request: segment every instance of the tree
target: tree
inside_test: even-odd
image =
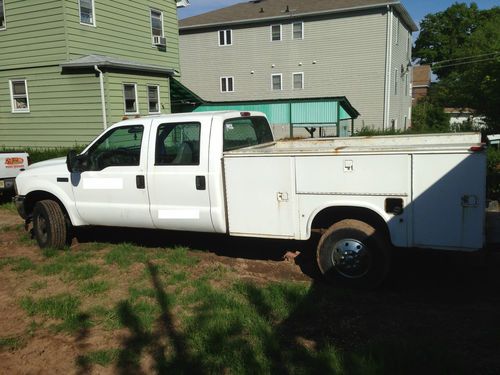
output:
[[[430,98],[423,98],[413,107],[412,116],[412,131],[417,133],[430,132],[445,132],[450,130],[450,116],[443,111],[443,107],[432,102]]]
[[[500,7],[494,7],[488,10],[479,10],[475,2],[468,6],[463,3],[455,3],[443,12],[427,15],[420,24],[421,32],[416,42],[413,54],[421,64],[431,64],[434,72],[439,79],[431,93],[433,102],[446,106],[461,107],[469,107],[477,110],[478,114],[485,115],[489,132],[500,132],[500,26]]]

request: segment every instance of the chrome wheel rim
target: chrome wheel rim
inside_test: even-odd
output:
[[[366,245],[359,241],[354,239],[342,239],[334,245],[331,257],[332,262],[337,272],[344,277],[352,279],[361,278],[367,274],[371,266],[371,258],[370,253]]]

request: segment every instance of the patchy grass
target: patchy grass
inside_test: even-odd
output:
[[[36,281],[31,284],[28,289],[28,291],[33,292],[40,291],[38,290],[46,289],[48,285],[48,283],[45,279],[44,281]]]
[[[93,364],[97,364],[104,367],[108,366],[117,360],[120,352],[118,349],[109,349],[107,350],[100,350],[88,352],[87,354],[78,357],[77,361],[80,366],[87,366]]]
[[[10,257],[6,258],[0,259],[0,269],[6,266],[10,266],[11,270],[15,272],[25,272],[29,270],[33,270],[36,268],[34,263],[29,259],[24,257]]]
[[[268,274],[259,276],[257,268],[264,262],[241,259],[230,262],[212,255],[196,254],[186,246],[167,248],[150,248],[127,244],[92,243],[80,244],[66,250],[45,249],[41,252],[30,239],[13,245],[23,244],[23,250],[44,256],[0,258],[1,271],[16,280],[16,287],[7,295],[19,302],[20,324],[27,324],[20,335],[0,337],[0,351],[17,351],[26,345],[41,345],[54,356],[59,348],[48,345],[50,337],[63,338],[77,354],[72,358],[60,358],[73,363],[77,373],[101,372],[100,366],[118,373],[150,373],[299,374],[319,373],[346,374],[486,373],[500,366],[496,349],[500,341],[500,331],[496,328],[498,299],[495,278],[479,274],[447,289],[441,285],[454,277],[433,278],[428,288],[413,284],[408,287],[365,293],[330,287],[318,281],[303,282],[286,279],[286,272],[298,272],[294,266],[272,261],[262,269],[279,271],[273,277],[284,282],[271,282]],[[21,227],[9,226],[9,230],[21,232]],[[439,266],[439,275],[448,267]],[[468,266],[464,274],[475,271]]]
[[[4,349],[5,350],[17,350],[25,346],[26,344],[26,340],[22,337],[0,337],[0,350]]]
[[[69,294],[60,294],[55,296],[36,299],[29,296],[22,298],[20,302],[21,307],[26,311],[29,316],[39,317],[52,319],[60,321],[60,322],[52,326],[56,331],[74,332],[89,327],[90,323],[88,315],[79,311],[79,309],[81,302],[79,298]]]
[[[63,279],[68,282],[76,281],[81,280],[87,280],[92,278],[97,275],[99,271],[99,266],[92,264],[76,264],[69,267],[66,271],[66,275]]]
[[[128,243],[113,246],[111,250],[106,254],[104,258],[107,264],[112,264],[116,265],[121,268],[126,268],[130,267],[133,263],[145,263],[148,259],[145,249],[136,246]]]
[[[102,281],[89,281],[81,284],[79,287],[80,292],[85,295],[90,296],[94,296],[105,293],[105,292],[109,291],[110,287],[110,282],[109,282],[105,280],[100,280]]]

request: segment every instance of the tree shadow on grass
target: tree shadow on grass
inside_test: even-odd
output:
[[[155,291],[156,302],[161,311],[156,327],[151,331],[147,330],[143,325],[133,306],[127,301],[122,301],[117,308],[120,323],[129,330],[129,336],[123,340],[116,367],[119,374],[134,374],[141,373],[141,359],[145,353],[149,353],[153,359],[154,372],[161,374],[173,373],[184,374],[202,374],[196,358],[189,354],[187,345],[183,336],[175,326],[172,311],[172,302],[165,290],[159,277],[157,268],[148,261],[146,265],[151,279],[151,283]]]

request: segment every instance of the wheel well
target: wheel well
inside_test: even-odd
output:
[[[339,206],[337,207],[329,207],[324,209],[317,214],[314,219],[311,226],[311,230],[324,230],[328,228],[332,225],[344,219],[353,219],[365,222],[384,234],[389,241],[390,239],[389,230],[386,222],[379,214],[369,209],[361,207]]]
[[[52,200],[58,203],[62,210],[67,220],[69,220],[69,216],[67,211],[63,203],[54,195],[45,191],[33,191],[26,196],[24,204],[25,211],[27,216],[30,217],[32,216],[33,210],[36,203],[42,200]]]

